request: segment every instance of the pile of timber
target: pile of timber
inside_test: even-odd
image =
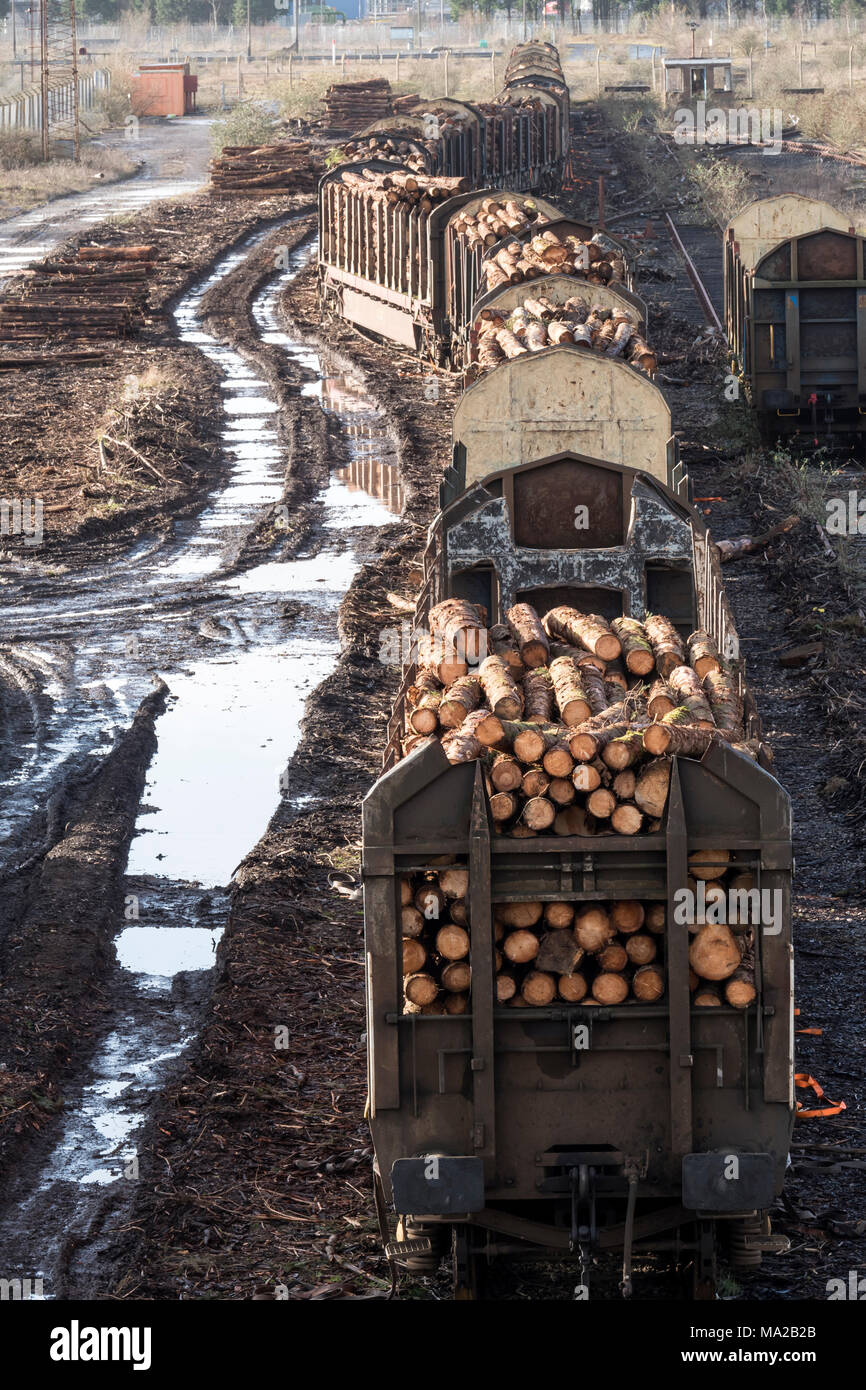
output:
[[[394,97],[392,100],[393,110],[395,114],[407,114],[412,112],[421,101],[421,97],[420,93],[412,93]]]
[[[649,374],[655,372],[659,360],[639,331],[637,315],[627,310],[615,311],[575,296],[559,306],[543,295],[528,297],[506,318],[493,305],[482,310],[473,328],[474,359],[481,374],[501,361],[562,344],[571,344],[612,357],[620,357]]]
[[[46,259],[40,265],[22,271],[0,303],[0,342],[21,342],[35,340],[91,340],[125,337],[137,331],[145,319],[148,297],[148,281],[155,268],[155,248],[148,246],[103,247],[85,246],[73,254]]]
[[[401,878],[402,959],[405,1013],[461,1014],[468,1011],[471,979],[467,868],[454,864],[430,872]]]
[[[755,918],[744,895],[754,892],[753,875],[729,870],[727,851],[701,851],[691,855],[689,882],[697,900],[700,878],[707,909],[692,922],[668,924],[665,901],[524,901],[494,904],[493,925],[496,1004],[511,1007],[547,1007],[563,1001],[588,1007],[657,1003],[665,995],[664,943],[667,930],[689,930],[689,986],[695,1008],[747,1007],[756,1000],[754,941]],[[404,1013],[463,1014],[471,1008],[471,929],[468,905],[468,870],[455,864],[400,880]],[[724,900],[726,923],[707,922],[712,903]]]
[[[351,163],[373,158],[397,164],[409,171],[422,174],[436,166],[436,146],[434,142],[421,140],[410,134],[393,130],[389,132],[378,132],[346,142],[341,148],[341,160]]]
[[[659,614],[608,620],[564,605],[551,609],[542,619],[532,606],[521,602],[507,612],[506,623],[487,628],[485,610],[464,600],[448,599],[429,610],[429,634],[417,643],[416,675],[405,702],[404,756],[437,738],[450,763],[482,760],[495,832],[523,838],[549,833],[563,836],[659,832],[668,796],[672,755],[701,759],[714,742],[723,741],[754,758],[757,746],[746,742],[738,681],[703,628],[683,639],[669,619]]]
[[[462,178],[427,175],[396,168],[386,173],[366,168],[360,173],[350,170],[344,170],[341,175],[341,183],[350,189],[358,191],[365,197],[391,204],[401,204],[407,207],[418,207],[421,212],[429,212],[436,203],[446,200],[469,189],[469,179]]]
[[[509,242],[483,265],[487,291],[504,285],[515,284],[553,274],[565,274],[598,285],[625,283],[625,263],[617,251],[605,247],[596,240],[583,241],[575,235],[558,234],[549,228],[525,241],[516,240]]]
[[[533,224],[541,225],[547,220],[540,212],[536,204],[528,199],[521,203],[506,196],[498,200],[493,198],[484,199],[477,213],[460,210],[449,222],[449,228],[454,234],[463,238],[470,250],[479,249],[483,251],[494,246],[504,238],[527,232]]]
[[[289,140],[261,146],[224,147],[219,157],[210,163],[211,189],[216,192],[259,194],[311,192],[315,191],[324,169],[322,156],[307,141]]]
[[[393,106],[390,82],[383,77],[336,84],[327,89],[323,100],[327,125],[331,128],[356,130],[372,122],[393,115]]]

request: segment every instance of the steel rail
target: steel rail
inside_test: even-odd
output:
[[[691,258],[684,245],[669,213],[665,212],[664,217],[671,239],[682,260],[700,306],[708,324],[715,328],[727,342],[725,331],[710,297]]]

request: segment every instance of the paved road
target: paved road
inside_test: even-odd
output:
[[[92,143],[103,148],[124,148],[141,167],[136,175],[118,184],[95,184],[93,190],[68,195],[0,223],[0,281],[35,260],[39,260],[69,236],[109,217],[136,212],[153,200],[192,193],[205,182],[210,151],[210,119],[203,117],[188,117],[169,120],[140,121],[136,140],[129,140],[125,131],[111,131]]]

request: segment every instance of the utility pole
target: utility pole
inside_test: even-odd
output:
[[[295,47],[295,51],[299,53],[299,14],[300,0],[294,0],[294,17],[295,37],[294,41]]]
[[[525,43],[527,36],[527,0],[522,0],[522,38]]]
[[[47,0],[40,0],[39,8],[41,53],[41,128],[42,150],[44,162],[49,162],[49,130],[48,107],[48,46],[47,23]]]
[[[419,52],[421,48],[422,15],[422,0],[417,0],[417,48]]]
[[[10,0],[11,10],[12,48],[13,61],[17,56],[16,31],[15,0]]]
[[[246,54],[247,62],[251,62],[251,0],[247,0],[246,13]]]
[[[80,135],[77,48],[77,34],[75,0],[69,0],[70,6],[71,41],[72,57],[72,87],[73,109],[73,159],[76,163],[80,162]]]

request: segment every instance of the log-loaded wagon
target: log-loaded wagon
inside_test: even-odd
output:
[[[467,191],[465,180],[411,173],[382,160],[335,167],[321,180],[319,196],[319,293],[323,311],[338,314],[366,332],[418,351],[437,364],[459,369],[468,361],[468,341],[476,300],[492,288],[548,275],[552,268],[590,285],[621,284],[630,289],[633,282],[633,260],[621,239],[564,216],[551,202],[524,193],[493,190]]]
[[[785,194],[751,203],[727,225],[724,247],[726,329],[735,371],[742,377],[748,399],[756,411],[763,434],[770,439],[801,434],[829,437],[863,432],[866,410],[866,243],[846,215],[828,204],[794,194]]]
[[[664,1252],[692,1279],[695,1294],[711,1297],[719,1236],[734,1267],[754,1266],[772,1242],[767,1213],[782,1187],[794,1115],[790,806],[775,776],[748,690],[715,548],[689,497],[663,396],[643,370],[572,344],[510,358],[478,378],[458,402],[439,512],[430,530],[408,664],[391,721],[384,772],[363,801],[363,842],[369,1090],[377,1202],[386,1253],[394,1265],[429,1271],[451,1250],[456,1297],[476,1297],[491,1260],[573,1259],[584,1298],[596,1256],[621,1252],[623,1293],[631,1292],[633,1262],[647,1251]]]
[[[533,52],[517,63],[520,47],[512,52],[503,89],[492,102],[466,102],[446,97],[419,99],[413,109],[374,121],[343,146],[343,157],[351,162],[377,157],[400,163],[415,172],[468,179],[470,188],[505,188],[521,191],[554,192],[560,188],[570,137],[570,99],[557,54],[549,45],[526,45]]]

